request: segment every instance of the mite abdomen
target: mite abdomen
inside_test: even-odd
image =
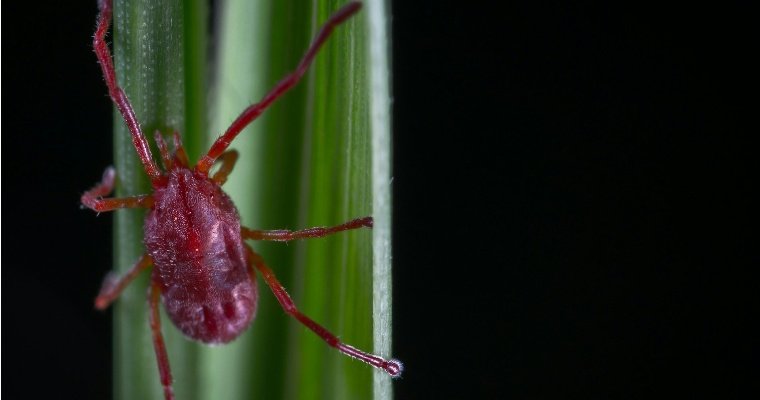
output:
[[[168,316],[185,335],[193,339],[209,344],[215,344],[226,343],[236,338],[250,325],[255,313],[257,302],[257,288],[251,279],[244,279],[229,287],[220,287],[215,290],[215,296],[204,298],[188,298],[182,294],[184,288],[179,285],[170,285],[162,295],[163,302]]]

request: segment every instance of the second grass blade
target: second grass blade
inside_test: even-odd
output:
[[[318,225],[335,225],[349,219],[372,214],[372,159],[367,52],[366,17],[363,11],[336,30],[301,83],[278,102],[237,139],[234,145],[241,153],[241,161],[225,187],[238,205],[244,225],[259,229],[294,229]],[[203,397],[235,399],[260,398],[370,398],[372,394],[372,369],[327,347],[318,337],[284,314],[264,283],[260,282],[260,309],[252,328],[232,345],[202,351]],[[221,12],[212,140],[223,130],[245,106],[258,99],[297,64],[320,25],[346,2],[258,1],[229,0]],[[302,310],[349,343],[371,351],[373,343],[373,306],[372,232],[367,229],[298,243],[284,244],[254,243]],[[389,228],[389,212],[380,223]]]

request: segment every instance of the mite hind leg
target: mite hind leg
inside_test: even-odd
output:
[[[174,395],[172,385],[172,379],[169,361],[164,340],[162,336],[159,310],[160,296],[160,289],[157,283],[154,282],[150,288],[148,298],[150,309],[149,319],[153,343],[157,361],[160,376],[160,380],[163,387],[165,400],[174,400]]]
[[[250,247],[246,245],[247,251],[249,255],[249,261],[262,275],[265,281],[270,288],[285,312],[293,317],[324,340],[329,346],[335,348],[342,353],[372,366],[383,370],[393,377],[397,377],[401,374],[403,367],[400,361],[393,359],[387,360],[379,356],[362,351],[342,342],[333,334],[326,329],[298,310],[284,287],[283,287],[269,267],[265,263],[261,256],[254,252]]]
[[[370,228],[373,227],[373,217],[365,217],[352,220],[342,224],[330,227],[315,227],[297,231],[283,230],[254,230],[244,227],[241,228],[242,238],[254,240],[281,241],[285,242],[292,240],[310,238],[317,238],[327,236],[338,232],[366,227]]]
[[[85,192],[80,199],[82,205],[97,212],[104,212],[122,208],[139,208],[137,207],[147,208],[151,207],[153,203],[153,198],[149,195],[143,195],[121,198],[101,198],[110,194],[113,190],[115,179],[115,169],[112,167],[108,167],[103,174],[102,180],[91,189]]]

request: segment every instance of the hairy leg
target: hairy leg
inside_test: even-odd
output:
[[[147,174],[154,184],[161,179],[161,173],[153,160],[149,145],[142,131],[131,104],[123,90],[118,84],[112,58],[105,39],[110,23],[112,15],[112,0],[99,0],[99,14],[97,20],[97,26],[93,41],[93,46],[102,70],[111,98],[121,113],[131,134],[133,144]]]
[[[261,114],[276,100],[298,83],[309,67],[318,51],[328,38],[335,28],[361,9],[361,2],[351,2],[344,6],[336,12],[325,22],[295,70],[284,78],[259,102],[251,105],[243,111],[224,133],[214,142],[207,154],[203,156],[196,166],[196,171],[207,174],[216,159],[223,153],[238,134]]]
[[[297,231],[281,230],[254,230],[244,227],[241,228],[241,232],[244,239],[275,241],[287,241],[299,239],[323,237],[332,234],[343,231],[373,226],[373,221],[372,217],[365,217],[352,220],[340,225],[329,227],[315,227]]]
[[[95,300],[95,307],[100,310],[107,308],[121,293],[140,273],[152,265],[152,258],[144,253],[137,262],[122,276],[118,277],[112,272],[107,275],[103,282],[99,293]]]
[[[166,171],[172,170],[173,166],[173,162],[166,143],[161,132],[157,129],[154,133],[154,139],[160,152],[163,165]]]
[[[174,131],[173,135],[175,150],[175,162],[181,166],[188,168],[189,166],[189,160],[186,152],[183,145],[179,132]]]
[[[161,383],[163,387],[165,400],[174,400],[174,395],[172,387],[172,379],[169,361],[163,337],[161,331],[161,327],[159,310],[160,296],[160,290],[158,285],[154,282],[151,287],[149,293],[148,300],[150,308],[150,313],[149,317],[153,343],[158,365]]]
[[[236,163],[239,156],[237,151],[231,150],[224,153],[219,157],[219,161],[221,161],[221,166],[219,170],[215,173],[211,179],[220,185],[223,185],[226,181],[229,175],[232,171]]]
[[[261,274],[286,313],[290,315],[315,333],[321,338],[331,347],[335,348],[342,353],[366,363],[374,367],[382,369],[393,377],[399,377],[403,369],[401,362],[394,359],[387,360],[379,356],[362,351],[340,341],[336,336],[320,325],[299,311],[285,289],[280,283],[269,267],[265,264],[263,259],[248,246],[246,246],[249,254],[250,261]]]
[[[112,167],[108,167],[103,174],[102,180],[91,189],[85,192],[80,198],[82,205],[97,212],[104,212],[122,208],[139,208],[137,207],[147,208],[151,207],[153,203],[153,198],[149,195],[144,195],[122,198],[101,198],[113,192],[115,180],[115,169]]]

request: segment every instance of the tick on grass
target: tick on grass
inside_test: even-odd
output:
[[[335,28],[360,10],[361,3],[351,2],[334,13],[325,23],[294,71],[281,80],[261,101],[247,107],[216,141],[194,167],[190,165],[178,133],[174,133],[172,154],[160,133],[156,132],[155,139],[164,169],[160,169],[153,159],[149,145],[128,98],[118,83],[110,52],[105,39],[112,16],[112,0],[100,0],[94,46],[111,97],[123,117],[142,165],[150,180],[153,190],[151,194],[120,198],[107,197],[113,190],[116,174],[113,168],[107,168],[100,183],[82,195],[81,203],[98,213],[124,208],[148,208],[143,228],[145,252],[123,276],[108,275],[95,301],[96,309],[106,309],[139,274],[152,268],[148,297],[150,328],[165,399],[174,399],[169,361],[161,331],[158,306],[161,300],[171,321],[189,338],[208,344],[226,343],[238,337],[250,324],[255,314],[258,296],[255,270],[259,272],[284,310],[338,351],[380,369],[395,377],[401,375],[402,365],[399,361],[367,353],[342,342],[333,334],[299,311],[284,288],[264,261],[244,240],[288,241],[298,239],[323,237],[335,233],[374,225],[371,217],[358,218],[336,226],[311,228],[297,231],[279,230],[255,230],[241,226],[239,215],[231,200],[221,187],[232,170],[238,156],[236,151],[227,149],[236,136],[282,95],[299,82],[320,48]],[[213,175],[208,174],[217,160],[221,165]]]

